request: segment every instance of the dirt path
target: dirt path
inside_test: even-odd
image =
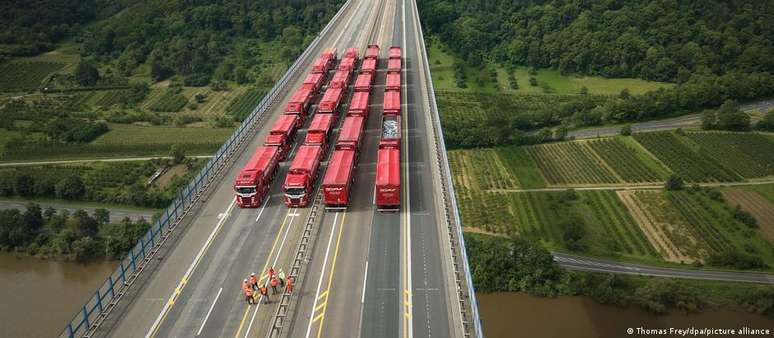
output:
[[[630,213],[642,230],[648,240],[657,250],[665,260],[678,263],[683,262],[693,262],[694,259],[683,254],[664,232],[664,227],[669,225],[657,223],[652,215],[648,211],[641,207],[642,204],[631,191],[618,191],[617,194]]]
[[[722,191],[723,196],[729,201],[739,206],[744,210],[750,213],[758,222],[759,231],[764,238],[774,245],[774,205],[758,194],[754,192],[739,190]]]

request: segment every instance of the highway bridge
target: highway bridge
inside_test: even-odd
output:
[[[278,84],[267,104],[255,110],[256,118],[238,132],[248,136],[233,137],[207,167],[209,173],[198,176],[196,188],[184,191],[185,212],[166,213],[174,226],[162,227],[139,245],[142,255],[132,253],[126,269],[122,261],[119,277],[112,278],[64,331],[62,336],[161,337],[356,337],[482,337],[454,199],[416,4],[413,0],[348,0]],[[325,212],[320,204],[319,191],[313,204],[305,208],[287,208],[280,188],[290,161],[283,162],[268,198],[260,208],[243,209],[236,206],[232,184],[234,177],[267,135],[269,126],[280,116],[292,92],[301,84],[313,61],[324,49],[358,47],[362,55],[368,43],[382,46],[368,120],[352,193],[354,202],[343,212]],[[389,45],[403,47],[402,106],[403,110],[402,207],[398,213],[380,213],[374,205],[375,166]],[[294,293],[271,296],[271,304],[248,305],[239,286],[253,272],[265,279],[269,266],[296,276]],[[303,140],[303,129],[296,142]]]

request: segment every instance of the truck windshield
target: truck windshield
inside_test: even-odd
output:
[[[252,194],[256,192],[256,188],[254,187],[238,187],[237,186],[236,191],[238,194]]]
[[[302,187],[298,187],[294,188],[287,188],[285,193],[289,196],[303,196],[305,193],[305,189]]]

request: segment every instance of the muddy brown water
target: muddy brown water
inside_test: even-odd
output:
[[[55,337],[63,330],[65,325],[75,314],[118,265],[118,261],[101,261],[84,264],[69,262],[59,262],[28,257],[18,258],[8,254],[0,254],[0,337]]]
[[[635,308],[621,308],[599,304],[587,297],[570,297],[548,298],[535,297],[520,293],[477,294],[484,335],[488,338],[524,337],[533,338],[551,338],[558,337],[591,338],[650,337],[655,335],[639,334],[627,334],[627,328],[644,328],[649,329],[672,328],[740,328],[744,326],[760,329],[768,329],[774,332],[774,319],[745,312],[722,310],[707,311],[697,314],[671,313],[667,315],[654,315]],[[668,337],[680,337],[668,334],[657,336]],[[770,337],[773,335],[757,335]]]

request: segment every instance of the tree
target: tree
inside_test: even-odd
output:
[[[72,228],[78,237],[83,237],[87,236],[94,237],[96,236],[99,230],[99,225],[97,220],[88,215],[86,211],[79,209],[72,214],[71,221]]]
[[[28,203],[25,211],[22,215],[21,220],[21,225],[24,230],[25,234],[31,238],[38,234],[44,223],[41,208],[38,204],[34,203]]]
[[[631,125],[628,124],[621,127],[620,131],[620,135],[626,136],[630,136],[632,133],[632,129]]]
[[[34,192],[34,179],[28,174],[24,173],[16,177],[15,188],[15,192],[20,196],[25,197],[32,196]]]
[[[108,210],[101,208],[94,210],[94,217],[98,224],[102,225],[107,224],[110,220],[110,213]]]
[[[530,86],[534,86],[532,87],[538,86],[538,82],[536,78],[534,76],[530,76],[529,78],[529,82]]]
[[[756,129],[762,130],[763,131],[767,131],[771,132],[774,131],[774,107],[773,109],[769,109],[768,111],[763,117],[756,125]]]
[[[76,82],[80,85],[85,87],[90,86],[95,86],[100,77],[98,70],[92,61],[84,59],[80,61],[76,68],[74,75]]]
[[[174,143],[171,147],[170,152],[170,156],[172,159],[172,163],[176,165],[182,163],[185,159],[185,154],[183,150],[180,145]]]
[[[683,178],[676,174],[672,174],[667,180],[665,183],[665,189],[668,190],[680,190],[683,188],[684,184]]]
[[[84,195],[85,191],[85,187],[80,177],[76,175],[69,175],[57,183],[55,188],[57,197],[65,199],[79,199]]]
[[[701,125],[702,129],[707,130],[711,130],[716,128],[716,112],[712,110],[705,110],[702,112],[701,119]]]
[[[717,128],[724,130],[728,130],[741,131],[748,130],[750,126],[750,116],[741,111],[737,102],[732,100],[727,100],[719,107],[717,114]]]
[[[586,86],[582,86],[579,91],[579,94],[582,95],[588,95],[589,93],[589,91],[587,87]]]
[[[585,235],[584,225],[582,219],[573,216],[560,222],[559,227],[563,229],[563,238],[565,245],[569,250],[576,251],[585,251],[587,246],[583,242]]]

